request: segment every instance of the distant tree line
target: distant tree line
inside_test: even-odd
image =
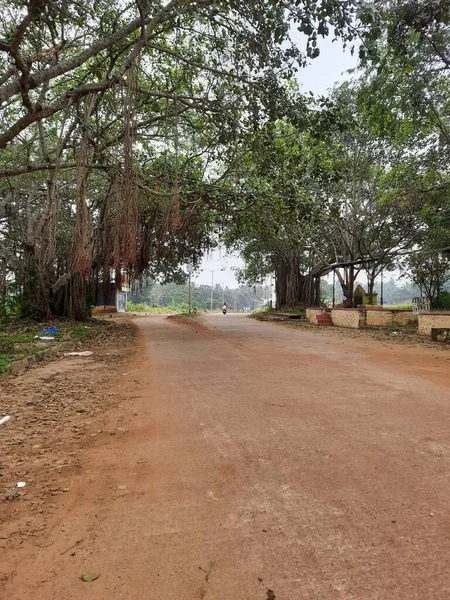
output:
[[[155,308],[172,308],[176,310],[187,310],[189,301],[189,290],[188,283],[182,284],[171,283],[163,285],[150,280],[146,280],[141,284],[135,281],[128,299],[135,304],[143,304]],[[235,288],[230,288],[226,285],[216,284],[213,291],[213,310],[219,310],[225,300],[232,311],[241,312],[249,312],[265,306],[271,298],[271,289],[269,285],[242,286]],[[211,310],[211,286],[205,285],[198,285],[191,282],[191,307],[201,311]]]

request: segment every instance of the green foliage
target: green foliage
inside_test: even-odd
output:
[[[14,343],[12,340],[8,339],[9,338],[5,339],[0,338],[0,354],[12,354],[14,351]]]
[[[131,293],[131,298],[126,309],[130,312],[143,312],[160,314],[169,312],[186,313],[189,309],[187,285],[168,284],[162,285],[152,282],[148,288],[144,287],[139,291],[139,298],[146,298],[143,302],[133,302],[135,296]],[[233,289],[217,284],[213,291],[213,310],[220,310],[224,299],[229,305],[231,310],[248,312],[266,304],[270,298],[271,292],[270,287],[266,285],[244,286]],[[211,310],[211,287],[206,285],[197,285],[191,282],[191,308],[201,312]]]
[[[72,338],[80,342],[84,342],[92,337],[93,332],[88,326],[84,325],[77,325],[70,328]]]
[[[79,313],[88,314],[97,286],[108,287],[111,270],[125,269],[131,278],[150,278],[174,286],[133,287],[132,300],[138,304],[185,311],[187,307],[185,276],[180,265],[189,261],[198,267],[204,253],[224,238],[226,245],[241,252],[246,264],[240,275],[241,281],[258,285],[275,272],[278,299],[283,304],[330,301],[329,288],[320,299],[316,279],[334,263],[364,258],[360,266],[336,270],[342,292],[350,302],[357,273],[364,270],[371,289],[382,270],[396,267],[402,252],[420,249],[416,259],[403,259],[403,268],[438,303],[446,272],[434,283],[436,268],[428,268],[440,247],[450,245],[450,123],[449,84],[450,7],[446,0],[371,0],[359,3],[324,0],[277,0],[176,2],[170,10],[157,0],[125,5],[117,0],[82,1],[70,7],[42,2],[5,4],[0,21],[0,38],[4,44],[0,60],[2,118],[0,176],[0,317],[3,321],[20,312],[21,316],[47,318],[52,314],[68,314],[77,294]],[[320,53],[320,38],[329,34],[339,37],[354,51],[360,36],[364,44],[359,53],[364,72],[359,81],[342,85],[327,98],[304,97],[295,81],[295,71]],[[258,294],[226,291],[244,309],[257,307],[266,295],[258,286]],[[208,290],[194,287],[192,303],[200,309],[209,307]],[[304,54],[289,41],[290,28],[295,27],[306,37]],[[216,289],[214,307],[219,306],[224,292]],[[71,333],[83,341],[87,333],[80,329]],[[85,271],[80,279],[74,270],[79,262]],[[76,245],[82,222],[84,242]],[[134,127],[125,127],[129,115]]]
[[[24,334],[10,335],[9,334],[8,339],[11,343],[16,344],[26,344],[33,343],[35,340],[35,335],[30,333],[22,333]],[[0,344],[1,342],[1,335],[0,337]]]
[[[0,352],[0,374],[6,372],[7,368],[14,358],[12,354],[5,354]]]
[[[418,287],[425,298],[429,299],[433,308],[438,306],[439,299],[444,289],[444,285],[450,280],[450,259],[440,256],[430,243],[429,247],[424,247],[421,251],[412,253],[405,259],[405,265],[407,272]]]
[[[168,313],[173,312],[177,313],[186,311],[184,305],[182,306],[172,305],[166,308],[164,307],[157,307],[151,306],[145,303],[134,303],[130,301],[127,304],[127,312],[135,312],[153,314],[164,314]]]
[[[446,310],[450,310],[450,292],[445,290],[441,290],[437,296],[436,300],[434,304],[434,308],[439,309]]]
[[[412,310],[412,303],[405,302],[407,303],[395,304],[385,304],[384,307],[385,309],[398,310]]]

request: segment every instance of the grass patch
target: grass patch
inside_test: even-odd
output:
[[[14,356],[11,354],[0,354],[0,374],[4,373],[9,365],[14,360]]]
[[[8,336],[8,340],[14,344],[27,344],[35,342],[35,337],[33,334],[29,333],[30,334],[22,334],[12,335]],[[1,340],[0,343],[1,345]]]
[[[90,325],[75,323],[63,320],[50,323],[37,323],[32,321],[18,320],[12,320],[7,324],[3,324],[0,328],[0,374],[6,372],[11,363],[29,356],[35,355],[62,342],[75,342],[79,344],[84,342],[93,336],[93,329],[97,322]],[[45,334],[41,332],[52,327],[56,327],[59,333]],[[45,342],[39,338],[48,336],[55,339]]]
[[[389,310],[408,310],[412,311],[412,304],[410,301],[409,303],[405,303],[393,305],[384,305],[383,308]]]
[[[262,308],[255,309],[251,314],[267,314],[275,311],[276,310],[270,307],[266,306]]]
[[[37,322],[15,319],[6,324],[0,324],[0,374],[7,372],[10,364],[21,359],[38,354],[50,348],[58,348],[62,343],[66,349],[84,349],[93,345],[99,348],[104,348],[105,344],[119,336],[121,340],[133,335],[134,327],[128,323],[117,323],[112,320],[94,319],[82,323],[70,321],[66,319],[55,319],[50,322]],[[44,334],[40,332],[52,328],[56,328],[58,333]],[[39,337],[52,337],[54,340],[42,341]]]
[[[153,314],[158,314],[179,313],[183,312],[183,307],[153,307],[144,303],[139,303],[127,302],[127,312],[133,312]]]
[[[77,340],[75,341],[83,342],[92,337],[93,333],[89,326],[83,325],[74,325],[70,327],[69,326],[68,331],[70,332],[72,339]]]

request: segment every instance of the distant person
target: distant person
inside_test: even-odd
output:
[[[227,302],[224,302],[222,306],[222,310],[223,314],[226,314],[228,310],[228,306]]]

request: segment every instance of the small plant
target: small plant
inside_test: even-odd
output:
[[[0,374],[5,372],[8,366],[13,360],[13,355],[0,353]]]
[[[0,355],[10,354],[14,353],[14,343],[11,339],[7,338],[9,339],[0,339]]]
[[[14,344],[26,344],[33,343],[35,340],[35,336],[32,334],[19,334],[17,335],[9,336],[9,341],[10,341]]]
[[[90,338],[92,335],[92,331],[86,326],[80,325],[78,325],[73,327],[71,331],[72,333],[72,338],[77,340],[78,341],[83,342]]]

